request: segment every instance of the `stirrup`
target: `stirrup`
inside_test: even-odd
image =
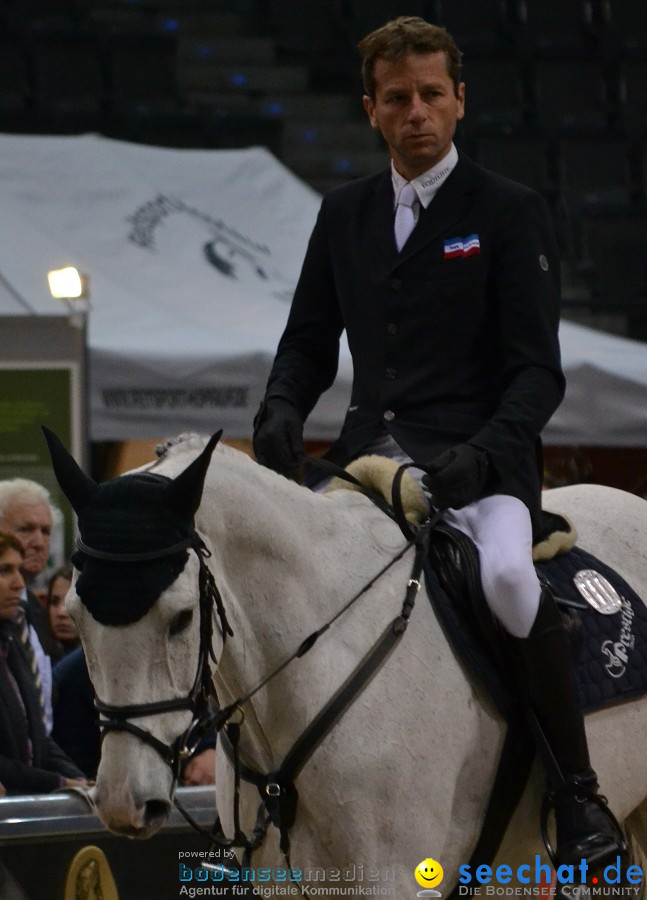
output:
[[[548,790],[544,795],[541,808],[540,821],[541,836],[553,868],[557,870],[558,866],[563,864],[558,859],[556,850],[551,843],[548,831],[548,818],[551,811],[555,809],[556,803],[568,795],[572,795],[574,800],[583,799],[593,802],[600,808],[608,819],[616,833],[616,846],[612,852],[616,855],[621,854],[626,854],[628,849],[627,840],[620,824],[608,806],[606,798],[587,786],[578,779],[572,779],[556,790]],[[585,858],[589,865],[598,865],[607,861],[606,858],[610,851],[606,848],[601,848],[597,853],[594,851]],[[608,836],[600,832],[593,832],[588,839],[592,840],[599,837],[608,841]]]

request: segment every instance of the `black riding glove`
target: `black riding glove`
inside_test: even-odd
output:
[[[469,444],[461,444],[445,451],[424,467],[427,473],[421,480],[431,493],[434,505],[440,509],[454,508],[459,509],[478,499],[485,484],[488,468],[488,458],[486,452]]]
[[[254,420],[253,448],[258,462],[282,475],[291,475],[303,461],[304,454],[303,435],[303,422],[296,409],[289,401],[277,396],[263,402]]]

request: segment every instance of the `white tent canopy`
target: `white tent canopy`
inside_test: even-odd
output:
[[[52,314],[58,310],[47,289],[47,270],[73,264],[90,277],[91,307],[89,318],[90,430],[93,440],[159,437],[187,429],[210,431],[223,427],[227,437],[248,437],[286,316],[320,198],[263,149],[219,151],[161,149],[114,141],[95,135],[56,137],[0,135],[0,315]],[[644,346],[563,322],[561,336],[568,386],[566,400],[545,431],[547,443],[647,446],[647,357]],[[322,399],[307,424],[308,437],[330,439],[338,432],[348,400],[352,366],[347,348],[343,346],[337,383]]]

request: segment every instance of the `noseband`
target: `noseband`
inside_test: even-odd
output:
[[[147,562],[174,555],[184,550],[194,549],[199,561],[200,642],[197,668],[193,685],[187,696],[147,703],[119,706],[108,704],[96,698],[94,704],[101,716],[99,725],[103,737],[109,731],[123,731],[134,735],[144,743],[152,747],[171,768],[174,780],[177,781],[181,764],[193,754],[204,732],[203,724],[209,717],[209,699],[212,693],[209,659],[216,662],[212,645],[214,608],[218,614],[223,641],[234,634],[227,619],[222,598],[212,574],[205,561],[211,554],[198,534],[194,530],[189,537],[178,543],[158,550],[139,553],[112,553],[91,548],[78,538],[76,542],[77,549],[86,556],[109,562]],[[150,732],[132,723],[130,719],[188,709],[193,717],[188,729],[171,744],[165,744]]]

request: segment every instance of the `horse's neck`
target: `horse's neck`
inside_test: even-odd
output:
[[[334,604],[329,591],[319,592],[317,586],[344,582],[346,577],[337,575],[346,560],[349,566],[364,556],[366,570],[371,571],[371,558],[381,559],[386,551],[403,546],[403,537],[390,520],[357,495],[332,499],[317,495],[254,463],[241,453],[227,448],[218,448],[206,480],[201,506],[196,517],[197,528],[212,545],[215,568],[222,572],[242,604],[249,591],[275,605],[288,592],[296,603],[302,589],[311,598],[306,610],[300,610],[300,616],[309,610],[318,615]],[[273,621],[284,614],[286,621],[293,619],[295,607],[284,610],[279,606],[271,611]],[[255,620],[263,611],[254,603]]]
[[[396,526],[355,494],[332,499],[318,496],[228,452],[217,454],[210,470],[196,523],[212,551],[211,566],[235,634],[220,659],[219,682],[224,701],[248,690],[286,659],[310,633],[324,625],[405,543]],[[277,733],[290,735],[299,730],[332,692],[338,663],[338,635],[323,637],[308,657],[294,662],[253,700],[258,719],[257,746],[263,743],[263,729],[270,722]],[[395,610],[392,590],[384,595],[379,588],[343,618],[339,625],[350,659],[360,660],[374,631],[376,637]],[[398,592],[404,592],[406,580],[404,569],[398,576]],[[389,608],[384,604],[385,595],[391,601]],[[408,572],[409,559],[403,565]]]

